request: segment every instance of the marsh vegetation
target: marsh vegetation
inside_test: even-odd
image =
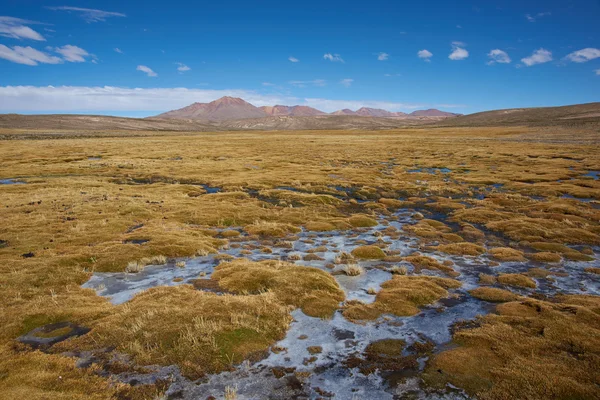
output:
[[[347,398],[444,397],[497,399],[508,398],[599,398],[600,341],[600,182],[594,174],[600,164],[598,132],[563,128],[476,128],[415,128],[373,132],[337,131],[178,133],[104,132],[98,137],[62,131],[60,139],[39,139],[44,133],[1,132],[7,137],[25,139],[2,141],[0,172],[1,185],[0,272],[1,283],[0,386],[6,398],[43,397],[144,399],[165,396],[189,398],[290,398],[295,396]],[[17,339],[36,329],[46,335],[63,335],[61,322],[87,329],[43,348],[33,348]]]

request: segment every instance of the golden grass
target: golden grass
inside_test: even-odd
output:
[[[424,269],[441,271],[451,277],[455,277],[461,275],[451,267],[443,264],[439,262],[433,258],[427,256],[419,255],[412,255],[403,258],[403,260],[409,262],[414,265],[414,273],[420,273]]]
[[[377,225],[377,221],[374,219],[368,216],[364,215],[352,215],[348,220],[349,223],[354,227],[372,227]]]
[[[342,314],[349,320],[372,320],[377,318],[382,314],[393,314],[399,316],[410,316],[420,313],[419,307],[434,303],[442,298],[447,297],[449,293],[446,289],[457,288],[461,286],[460,282],[452,279],[446,278],[423,276],[411,276],[395,275],[392,279],[386,282],[381,285],[381,290],[377,293],[375,301],[371,304],[365,304],[355,301],[348,302]]]
[[[490,254],[492,258],[501,261],[518,261],[522,262],[526,261],[526,259],[523,252],[515,249],[503,247],[499,247],[497,248],[493,248],[489,250],[489,254]]]
[[[313,221],[305,224],[305,229],[309,231],[323,232],[328,231],[332,231],[337,229],[336,226],[328,222],[318,221]]]
[[[461,243],[454,243],[442,245],[437,246],[437,250],[450,254],[455,255],[461,255],[476,256],[484,254],[486,252],[485,248],[479,245],[473,243],[467,242],[463,242]]]
[[[519,287],[532,288],[536,288],[537,286],[536,282],[528,276],[522,274],[512,273],[506,274],[500,274],[497,278],[498,282],[504,285],[515,286]]]
[[[590,399],[598,397],[598,371],[600,367],[600,299],[595,296],[562,296],[557,304],[530,299],[502,304],[497,307],[497,314],[492,314],[481,318],[481,327],[458,331],[454,336],[454,341],[460,347],[437,354],[427,367],[424,378],[429,385],[441,387],[449,383],[465,389],[471,395],[481,399],[507,399],[512,398],[535,399]]]
[[[507,290],[500,289],[496,288],[484,287],[479,287],[468,292],[474,297],[485,301],[502,303],[516,300],[519,296]]]
[[[461,226],[458,231],[426,221],[419,225],[423,233],[450,247],[458,238],[481,245],[485,239],[484,231],[470,224],[483,224],[488,231],[529,243],[597,244],[600,231],[598,211],[586,202],[559,199],[562,194],[600,199],[600,182],[579,177],[600,163],[597,145],[575,141],[596,136],[577,131],[550,132],[516,128],[409,128],[386,132],[261,132],[177,133],[163,132],[99,132],[82,139],[63,131],[60,139],[41,139],[45,133],[5,131],[28,139],[3,141],[0,177],[24,179],[26,185],[1,185],[0,272],[2,308],[0,330],[0,345],[4,348],[19,335],[46,323],[70,321],[95,328],[91,333],[110,346],[120,346],[120,338],[108,334],[125,306],[114,306],[91,291],[79,287],[95,272],[123,272],[130,262],[161,255],[175,258],[214,253],[227,242],[218,232],[246,227],[254,234],[270,240],[273,234],[286,236],[313,221],[325,222],[340,229],[375,225],[375,212],[388,212],[386,208],[423,206],[431,199],[430,209],[442,210]],[[3,352],[1,385],[7,398],[54,398],[110,397],[114,392],[107,388],[105,378],[90,376],[72,366],[72,362],[54,354]],[[356,188],[365,199],[382,199],[376,205],[332,200],[332,196],[312,195],[333,185]],[[447,166],[455,179],[445,183],[443,174],[412,174],[404,172],[416,164],[423,167]],[[154,341],[162,330],[183,335],[185,321],[175,322],[172,329],[159,321],[148,335]],[[567,255],[554,249],[526,256],[540,262],[558,262]],[[150,300],[146,307],[135,302],[136,313],[163,313],[168,304]],[[194,319],[190,308],[205,301],[185,292],[191,301],[179,303],[182,319]],[[502,190],[486,194],[485,200],[475,200],[475,186],[503,183]],[[381,163],[393,154],[397,161],[391,175],[381,174]],[[286,324],[274,322],[273,330],[262,335],[269,338],[278,337]],[[443,200],[449,195],[464,196],[470,207],[462,210],[457,201]],[[44,367],[54,365],[67,382],[53,383],[56,375]],[[161,364],[179,360],[177,351],[168,350],[170,359],[152,359]],[[198,184],[222,187],[221,193],[207,194]],[[293,186],[307,193],[277,190],[270,192],[280,186]],[[141,246],[125,242],[135,238],[150,240]],[[251,195],[266,192],[269,202]],[[270,299],[277,314],[282,302]],[[545,201],[531,200],[530,195],[547,197]],[[90,155],[102,155],[102,160],[87,160]],[[570,257],[590,256],[569,251]],[[406,198],[406,202],[384,200]],[[270,226],[253,226],[258,221]],[[21,257],[31,251],[35,257]],[[419,212],[414,218],[424,220]]]
[[[373,245],[363,245],[365,246],[360,246],[352,250],[351,255],[356,258],[370,260],[382,259],[386,257],[386,255],[382,249],[377,246]]]
[[[557,263],[561,262],[562,258],[559,254],[554,253],[550,252],[539,252],[535,253],[527,254],[527,257],[532,260],[539,262],[553,263]]]
[[[277,300],[283,304],[301,308],[304,313],[310,316],[325,318],[330,318],[339,307],[339,303],[344,300],[344,294],[333,277],[329,274],[316,268],[300,266],[279,261],[272,261],[252,262],[245,259],[240,259],[227,263],[222,263],[215,268],[212,279],[218,281],[220,287],[234,293],[245,294],[273,293]]]
[[[55,346],[66,349],[94,349],[117,345],[117,350],[131,355],[139,365],[165,364],[178,364],[186,376],[196,378],[210,372],[222,371],[230,365],[265,350],[272,344],[283,337],[291,320],[288,306],[282,304],[273,293],[250,296],[217,295],[196,290],[190,285],[154,288],[141,293],[125,304],[116,307],[111,314],[91,324],[91,333]]]
[[[285,224],[273,222],[262,221],[258,221],[250,225],[248,225],[244,228],[246,232],[253,235],[257,235],[267,237],[272,237],[281,238],[293,233],[297,233],[301,231],[301,229],[297,227],[290,224]]]

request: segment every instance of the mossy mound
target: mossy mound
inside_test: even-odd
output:
[[[385,252],[380,248],[374,245],[366,245],[355,248],[351,253],[353,256],[360,259],[375,260],[382,259],[386,257]]]

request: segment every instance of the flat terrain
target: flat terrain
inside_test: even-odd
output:
[[[1,131],[0,194],[0,391],[5,398],[50,399],[153,399],[166,393],[174,398],[346,398],[430,398],[535,399],[600,397],[600,180],[600,133],[592,126],[557,126],[542,127],[411,127],[383,130],[340,130],[180,132],[117,127],[68,130],[63,125],[33,130],[12,125]]]

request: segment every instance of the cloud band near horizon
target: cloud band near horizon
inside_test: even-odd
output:
[[[405,103],[373,100],[342,100],[315,98],[303,98],[288,96],[261,94],[254,91],[239,89],[208,90],[204,89],[172,88],[127,88],[106,86],[102,87],[68,86],[0,86],[0,113],[14,112],[25,113],[40,113],[115,112],[147,112],[148,116],[186,106],[196,102],[209,102],[224,96],[239,97],[256,106],[274,105],[278,104],[310,106],[326,112],[331,112],[345,108],[356,109],[363,107],[379,108],[391,111],[409,111],[421,108],[435,107],[446,108],[466,107],[465,105],[443,104]]]

